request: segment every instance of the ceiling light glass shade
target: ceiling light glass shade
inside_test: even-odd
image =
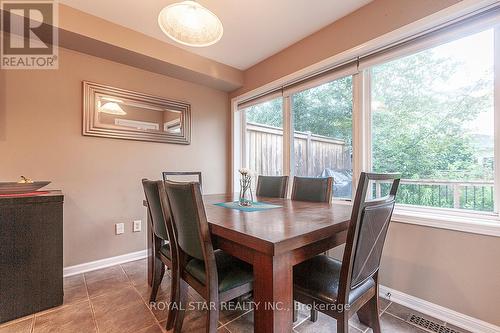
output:
[[[128,114],[120,107],[120,105],[114,102],[107,102],[105,103],[99,107],[99,112],[101,112],[116,115],[124,115]]]
[[[223,34],[223,27],[221,22],[217,16],[209,10],[198,3],[194,1],[185,1],[173,4],[163,8],[159,15],[158,20],[159,26],[166,35],[177,42],[188,46],[201,47],[208,46],[214,44],[220,40]]]

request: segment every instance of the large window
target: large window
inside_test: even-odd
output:
[[[352,98],[352,75],[296,93],[292,95],[293,132],[293,174],[299,176],[321,177],[332,176],[334,180],[333,196],[339,198],[352,198]]]
[[[357,180],[361,171],[402,173],[402,177],[398,193],[395,217],[401,221],[434,226],[443,225],[458,230],[491,233],[489,222],[494,221],[500,226],[499,210],[500,202],[500,142],[500,26],[499,22],[500,10],[496,9],[466,19],[392,46],[381,45],[380,51],[360,55],[355,59],[346,59],[337,67],[325,71],[323,62],[317,73],[305,77],[303,71],[287,77],[267,95],[259,93],[258,102],[247,101],[237,106],[244,116],[236,116],[236,126],[242,126],[241,141],[242,153],[237,152],[234,157],[261,174],[282,174],[315,177],[334,176],[333,199],[352,199]],[[375,197],[385,195],[389,188],[387,183],[374,183],[370,194]]]
[[[377,172],[401,172],[403,177],[398,196],[398,202],[402,204],[492,212],[494,206],[494,30],[489,30],[466,37],[395,60],[378,65],[371,68],[372,169]],[[384,184],[378,184],[374,191],[386,191]]]
[[[283,175],[283,123],[282,98],[280,97],[247,107],[243,110],[246,119],[245,130],[245,142],[246,164],[250,169],[260,175]]]

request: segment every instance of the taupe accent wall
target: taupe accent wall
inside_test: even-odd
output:
[[[228,158],[230,130],[228,93],[64,49],[60,49],[59,70],[20,70],[0,71],[0,181],[12,181],[23,175],[38,180],[52,180],[50,188],[63,190],[65,195],[64,214],[64,265],[69,266],[146,249],[146,213],[142,205],[143,196],[141,178],[160,179],[163,170],[199,170],[203,172],[204,190],[208,193],[225,192],[228,186]],[[82,136],[82,80],[87,80],[164,97],[186,101],[192,105],[192,141],[191,146],[88,137]],[[125,222],[125,235],[114,235],[114,224],[118,222]],[[133,219],[142,219],[143,231],[139,233],[132,233]]]

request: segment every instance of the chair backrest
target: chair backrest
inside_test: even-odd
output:
[[[357,189],[347,236],[346,246],[344,252],[343,263],[341,271],[339,293],[339,301],[348,302],[349,292],[359,286],[378,273],[383,247],[394,207],[398,188],[400,180],[400,174],[386,174],[366,173],[362,172]],[[371,189],[370,181],[393,181],[389,194],[384,197],[371,200],[367,200],[367,193]]]
[[[176,243],[180,250],[189,256],[197,259],[206,261],[207,256],[213,258],[213,250],[209,228],[201,195],[200,184],[196,182],[179,182],[165,181],[164,184],[170,208],[171,216],[176,233]]]
[[[180,172],[176,172],[164,171],[166,172],[162,172],[163,180],[165,181],[169,180],[176,181],[180,181],[184,182],[191,181],[193,180],[189,180],[185,179],[188,178],[185,176],[194,176],[196,177],[201,188],[203,188],[202,183],[202,176],[201,172],[195,171]]]
[[[295,176],[294,178],[291,199],[300,201],[323,202],[331,202],[332,198],[333,181],[333,177],[301,177]]]
[[[164,214],[161,203],[159,192],[159,187],[162,183],[162,181],[153,181],[146,179],[142,179],[142,182],[146,200],[148,209],[148,214],[152,225],[152,229],[155,235],[159,238],[165,240],[169,240],[168,233],[166,227],[167,219],[171,219],[170,218],[169,214]]]
[[[256,195],[259,196],[268,197],[285,198],[287,192],[288,186],[288,182],[289,176],[265,176],[259,175],[257,183],[256,191]]]

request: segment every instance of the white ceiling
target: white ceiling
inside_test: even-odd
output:
[[[224,35],[218,43],[209,47],[199,48],[184,46],[171,40],[163,34],[158,25],[157,18],[161,9],[169,4],[180,1],[168,0],[60,0],[60,2],[70,6],[177,46],[191,52],[240,69],[246,69],[368,3],[373,0],[218,0],[200,0],[199,2],[217,15],[222,21],[224,28]],[[332,44],[336,38],[332,36]]]

